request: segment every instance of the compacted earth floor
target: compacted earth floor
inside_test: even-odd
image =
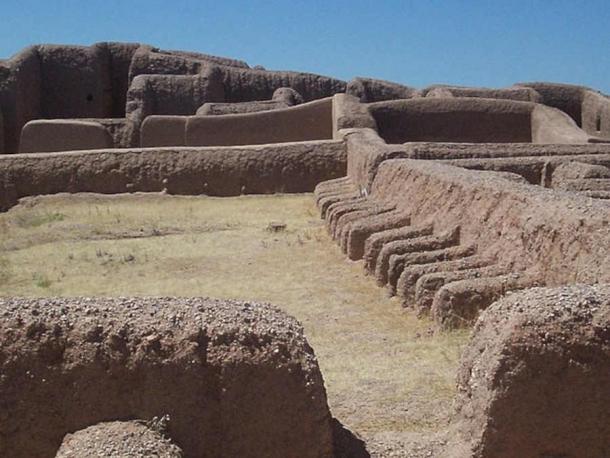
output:
[[[184,197],[150,194],[107,196],[90,194],[64,195],[28,198],[0,217],[0,296],[127,296],[131,295],[204,296],[273,302],[301,321],[319,360],[333,416],[366,442],[370,456],[428,456],[434,448],[436,433],[443,430],[450,414],[458,358],[468,335],[464,332],[433,334],[430,321],[418,319],[365,275],[361,262],[349,262],[328,235],[310,194],[236,197],[232,198]]]

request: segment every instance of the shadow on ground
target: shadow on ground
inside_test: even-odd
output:
[[[365,442],[350,431],[337,419],[333,418],[332,423],[334,451],[334,458],[370,458],[370,455],[366,448]]]

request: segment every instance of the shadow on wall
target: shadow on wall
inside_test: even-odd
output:
[[[369,109],[377,124],[380,136],[388,143],[394,144],[423,141],[437,142],[478,143],[587,143],[590,137],[575,125],[573,120],[559,110],[531,102],[496,99],[483,99],[470,97],[458,98],[454,97],[442,98],[431,97],[416,99],[374,103],[369,105]]]

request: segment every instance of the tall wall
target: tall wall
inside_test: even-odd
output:
[[[116,118],[121,118],[125,117],[126,101],[127,93],[129,86],[129,71],[133,56],[140,45],[135,43],[105,43],[108,50],[110,62],[110,73],[112,93],[112,100],[111,117]]]
[[[0,107],[4,120],[4,152],[12,153],[19,151],[19,140],[22,128],[29,121],[34,119],[93,118],[124,117],[128,78],[128,73],[131,57],[139,45],[135,44],[101,43],[88,47],[80,46],[44,45],[28,48],[6,61],[0,63]]]
[[[608,139],[610,139],[610,98],[594,91],[586,91],[583,98],[582,111],[582,128],[592,135]]]
[[[202,73],[207,74],[214,72],[222,82],[226,102],[239,102],[271,99],[275,90],[282,87],[291,87],[302,95],[305,101],[331,96],[336,93],[345,91],[346,83],[340,80],[315,74],[279,71],[272,71],[250,68],[245,62],[201,54],[158,50],[149,46],[141,46],[134,55],[129,72],[130,81],[134,80],[138,75],[194,75]]]
[[[109,117],[112,112],[112,92],[110,72],[110,60],[106,49],[98,44],[91,47],[44,45],[37,47],[41,65],[41,90],[40,94],[41,106],[41,117],[50,119],[59,118],[94,118]]]
[[[19,138],[22,127],[30,120],[40,117],[41,109],[41,102],[40,95],[42,82],[40,58],[37,47],[30,47],[22,51],[0,65],[0,109],[3,113],[4,125],[4,152],[18,152]]]
[[[4,154],[4,128],[3,124],[4,124],[2,111],[0,106],[0,154]]]

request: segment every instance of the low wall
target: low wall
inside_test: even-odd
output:
[[[595,165],[610,166],[610,144],[606,154],[593,154],[541,156],[535,157],[522,157],[466,159],[458,159],[442,161],[442,162],[467,169],[488,171],[517,173],[523,177],[531,184],[548,187],[553,173],[558,166],[576,161]]]
[[[535,104],[531,113],[531,135],[533,143],[544,144],[584,144],[589,142],[589,136],[584,130],[580,129],[572,119],[565,113],[558,109],[539,104]]]
[[[610,325],[610,285],[575,286],[560,288],[537,288],[512,294],[495,303],[483,312],[464,351],[457,379],[456,411],[451,429],[450,441],[442,458],[517,457],[604,457],[610,449],[610,423],[607,418],[610,407],[610,341],[607,336]]]
[[[377,130],[377,125],[375,120],[369,111],[367,105],[360,103],[358,99],[354,96],[346,94],[337,94],[333,97],[332,108],[333,138],[337,139],[342,138],[341,130],[346,129],[352,129],[361,128]]]
[[[531,174],[523,175],[533,184],[539,184],[545,164],[550,157],[559,156],[566,158],[570,156],[586,156],[587,160],[595,161],[597,155],[610,155],[610,144],[599,143],[585,144],[543,144],[521,143],[459,143],[437,142],[411,142],[404,144],[386,144],[374,129],[370,128],[354,128],[336,130],[336,138],[345,138],[348,156],[348,175],[352,182],[361,189],[369,191],[380,164],[388,159],[403,158],[431,160],[446,160],[453,164],[469,168],[485,170],[490,163],[487,159],[497,159],[506,158],[506,161],[500,161],[498,171],[519,171],[510,169],[512,164],[524,165],[530,172],[529,163],[535,163],[535,179],[530,179]],[[532,158],[518,163],[507,158],[530,157]],[[488,170],[497,170],[492,165]],[[351,119],[358,119],[355,115]]]
[[[313,350],[305,339],[301,324],[269,304],[198,298],[74,298],[26,299],[0,298],[0,391],[2,395],[2,414],[0,420],[0,456],[13,458],[54,457],[66,433],[77,431],[104,421],[159,418],[169,414],[168,435],[187,457],[225,458],[238,457],[271,457],[333,458],[331,422],[323,380]]]
[[[119,193],[140,191],[145,192],[158,192],[166,189],[168,193],[183,194],[228,196],[282,192],[311,192],[319,182],[345,176],[346,164],[345,145],[340,141],[305,142],[242,147],[192,148],[168,148],[82,151],[76,152],[0,155],[0,210],[6,210],[16,203],[19,198],[27,196],[65,192],[80,192]]]
[[[480,143],[414,142],[403,145],[403,147],[410,158],[416,159],[435,160],[482,159],[522,157],[528,156],[536,157],[583,155],[610,154],[610,144],[597,143],[587,144],[538,144],[512,143]]]
[[[423,98],[419,99],[373,103],[368,106],[377,123],[380,136],[388,143],[401,143],[415,141],[465,142],[532,142],[530,114],[533,107],[531,103],[514,101],[470,98]]]
[[[405,99],[416,98],[422,96],[422,92],[418,89],[393,82],[370,78],[364,78],[358,77],[348,82],[345,93],[357,98],[364,103],[369,103],[388,100]]]
[[[186,130],[187,116],[175,116],[153,115],[147,117],[142,124],[140,131],[140,146],[144,148],[151,147],[180,146],[186,146]]]
[[[460,226],[460,244],[478,246],[478,252],[507,264],[515,271],[531,269],[539,272],[544,282],[550,286],[576,282],[593,283],[610,281],[610,251],[602,248],[610,246],[610,203],[583,197],[576,194],[556,191],[510,181],[493,174],[471,171],[435,162],[399,159],[384,161],[379,167],[371,192],[377,199],[394,202],[402,210],[411,215],[411,225],[433,223],[436,230]]]
[[[234,103],[214,102],[207,102],[197,109],[195,114],[199,116],[207,116],[230,115],[251,113],[289,108],[290,105],[280,100],[266,100],[262,101],[238,102]]]
[[[243,145],[329,139],[333,138],[332,127],[332,98],[327,98],[284,109],[263,112],[231,115],[207,116],[196,116],[188,118],[186,128],[186,145],[194,146]]]
[[[362,192],[369,192],[379,165],[385,160],[401,157],[409,157],[402,145],[388,145],[379,136],[375,130],[368,128],[363,129],[344,129],[339,131],[345,140],[347,152],[347,174],[352,183],[358,187]]]
[[[22,130],[20,144],[20,153],[69,151],[113,148],[113,140],[109,133],[102,124],[90,121],[70,120],[35,120],[27,123]]]
[[[441,85],[437,86],[431,86],[423,90],[425,97],[469,97],[513,100],[522,101],[539,102],[541,98],[539,94],[534,89],[525,87],[491,88],[461,87],[455,86],[446,86]]]

